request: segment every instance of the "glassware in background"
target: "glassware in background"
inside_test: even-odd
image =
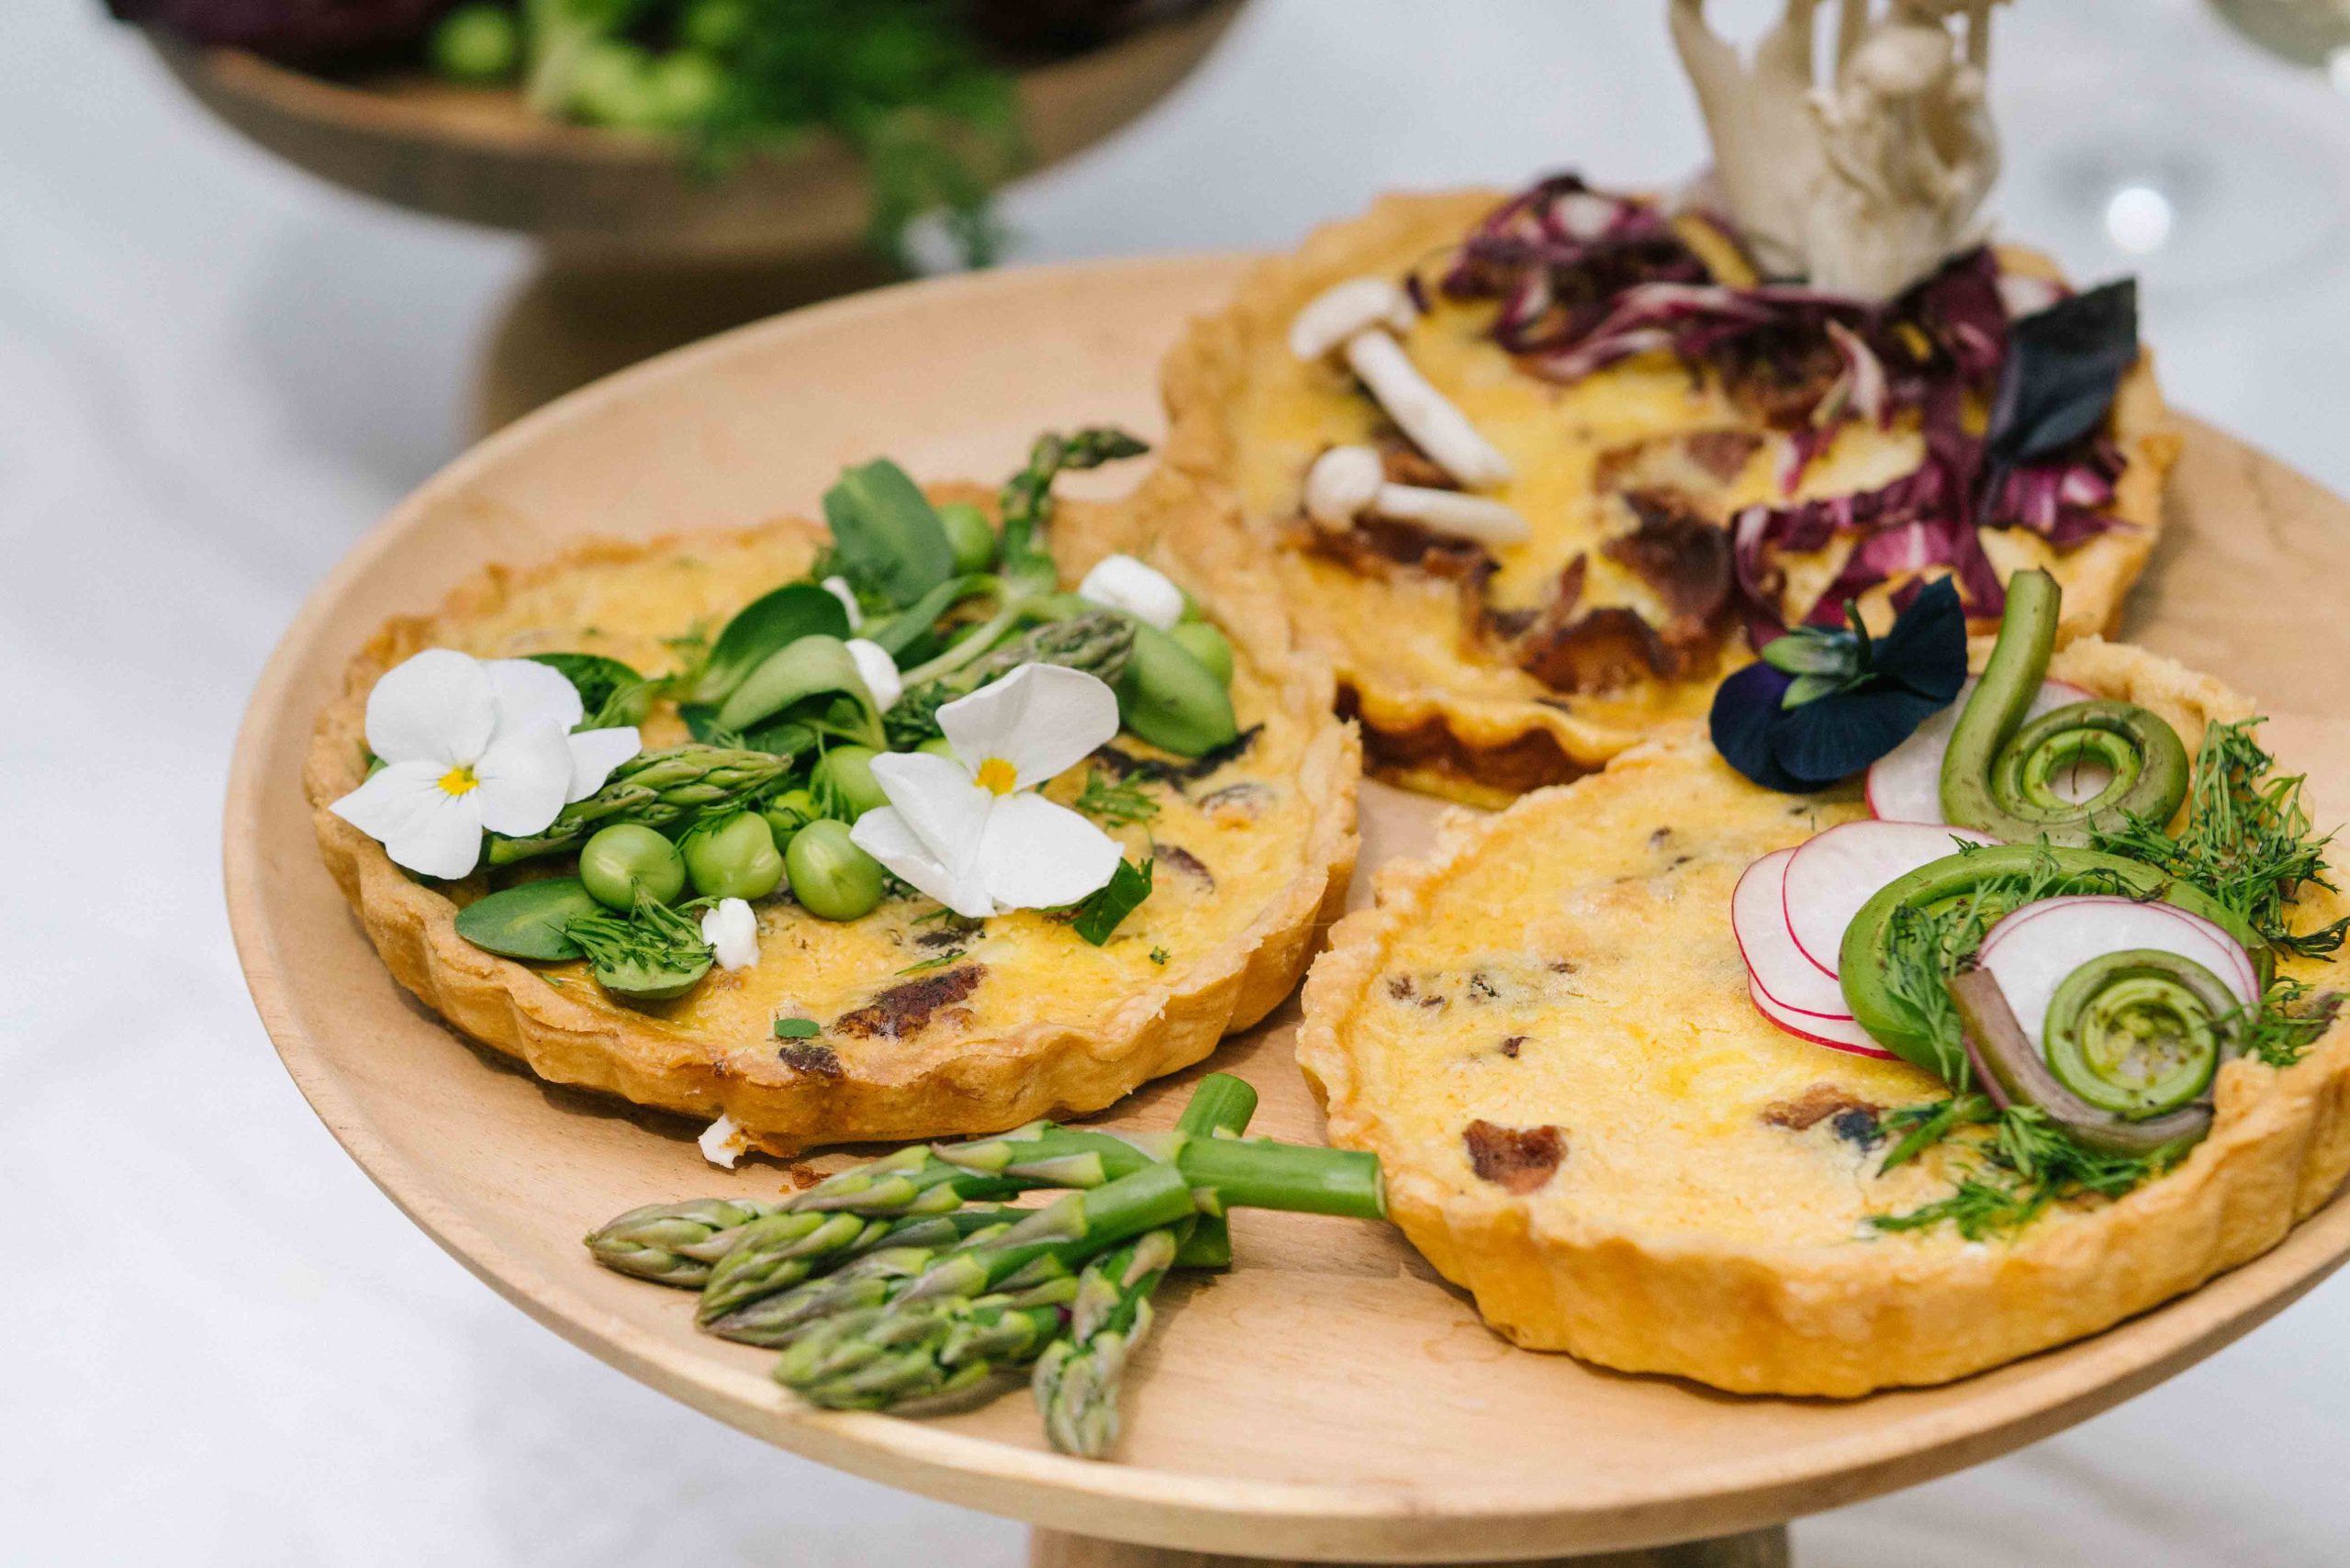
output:
[[[1995,202],[2005,232],[2054,251],[2074,276],[2097,277],[2133,271],[2154,291],[2180,297],[2243,294],[2312,258],[2350,221],[2350,0],[2210,0],[2209,11],[2188,0],[2066,0],[2065,5],[2004,8],[1993,50],[1992,88],[2008,167]],[[2247,37],[2281,60],[2317,70],[2295,69],[2243,47]]]

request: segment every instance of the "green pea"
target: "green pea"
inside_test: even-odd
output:
[[[662,126],[680,129],[696,125],[709,118],[728,89],[725,69],[710,56],[694,50],[679,50],[656,59],[645,75],[645,89],[653,100],[655,113]]]
[[[811,773],[811,787],[816,799],[823,804],[826,814],[852,823],[868,811],[888,804],[887,796],[872,773],[871,765],[878,753],[869,747],[847,745],[832,747],[818,762]]]
[[[464,4],[449,12],[434,28],[428,42],[431,63],[443,77],[464,84],[491,84],[512,80],[520,65],[521,46],[518,17],[511,9],[494,3]]]
[[[928,737],[916,746],[915,751],[954,759],[957,755],[950,742],[942,734]]]
[[[982,571],[994,562],[998,549],[998,537],[983,512],[976,506],[967,502],[952,502],[936,508],[938,518],[945,529],[953,554],[955,572],[968,574]]]
[[[757,813],[742,811],[714,827],[698,829],[688,834],[682,845],[685,866],[698,894],[713,899],[738,898],[754,901],[773,893],[784,877],[784,864],[767,820]]]
[[[1232,645],[1218,629],[1205,622],[1187,620],[1168,630],[1168,635],[1210,670],[1227,689],[1234,678],[1235,666]]]
[[[1133,651],[1115,689],[1123,725],[1142,739],[1178,755],[1197,756],[1237,738],[1237,722],[1225,685],[1206,664],[1169,633],[1135,620]]]
[[[718,55],[726,54],[745,38],[755,18],[750,0],[693,0],[683,12],[677,26],[679,39],[690,48]]]
[[[662,99],[652,88],[653,56],[641,46],[605,39],[584,49],[575,71],[565,110],[587,123],[624,128],[656,129],[664,125]]]
[[[600,830],[588,840],[580,851],[579,878],[590,894],[604,906],[625,913],[634,908],[639,890],[661,902],[674,902],[685,886],[688,868],[676,846],[654,829],[638,823],[620,823]]]
[[[801,905],[821,918],[834,921],[852,921],[870,912],[881,900],[886,876],[880,864],[852,842],[849,826],[836,820],[827,819],[812,822],[793,836],[786,855],[791,890]]]
[[[767,823],[774,840],[778,845],[788,845],[791,836],[810,822],[823,814],[812,793],[806,788],[789,790],[768,801],[761,810],[761,814]]]

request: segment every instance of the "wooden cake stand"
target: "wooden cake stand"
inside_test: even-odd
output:
[[[1732,1397],[1668,1378],[1623,1376],[1507,1345],[1389,1228],[1301,1216],[1244,1214],[1230,1275],[1169,1284],[1158,1333],[1132,1372],[1119,1461],[1093,1463],[1049,1453],[1024,1395],[926,1420],[810,1410],[768,1381],[770,1355],[696,1334],[688,1298],[599,1270],[578,1243],[591,1226],[631,1205],[713,1192],[773,1197],[788,1182],[770,1161],[720,1172],[698,1156],[694,1126],[537,1081],[465,1043],[395,986],[319,862],[297,779],[313,722],[353,651],[386,616],[425,610],[485,562],[532,562],[588,533],[638,535],[809,512],[840,465],[888,452],[924,476],[993,476],[1012,470],[1035,431],[1108,420],[1158,431],[1155,364],[1186,319],[1226,296],[1241,262],[1197,257],[989,274],[905,286],[808,309],[681,351],[564,399],[473,451],[389,515],[317,590],[268,665],[241,729],[226,813],[227,891],[240,954],[260,1012],[288,1069],[330,1129],[393,1200],[464,1264],[532,1316],[616,1367],[743,1429],[829,1465],[1037,1525],[1034,1562],[1052,1568],[1198,1564],[1215,1552],[1258,1561],[1486,1562],[1599,1552],[1606,1563],[1762,1565],[1787,1562],[1784,1520],[1924,1480],[2017,1448],[2121,1402],[2232,1340],[2300,1296],[2350,1253],[2350,1197],[2338,1197],[2268,1254],[2173,1304],[2083,1342],[1951,1385],[1845,1401]],[[2288,760],[2350,781],[2350,729],[2338,695],[2309,672],[2349,667],[2350,521],[2342,504],[2251,448],[2192,425],[2160,554],[2134,605],[2132,635],[2251,690],[2333,708],[2274,721],[2269,735]],[[1214,1058],[1263,1092],[1259,1131],[1315,1139],[1320,1119],[1290,1056],[1293,1005]],[[1366,791],[1364,870],[1426,840],[1429,804],[1375,786]],[[1108,1126],[1166,1126],[1184,1092],[1169,1081],[1122,1103]],[[2319,799],[2328,823],[2350,813],[2341,792]]]

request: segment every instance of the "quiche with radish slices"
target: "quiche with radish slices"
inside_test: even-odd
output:
[[[1804,622],[1841,623],[1849,599],[1877,626],[1927,578],[1952,577],[1979,625],[1996,621],[2009,574],[2043,566],[2066,588],[2065,634],[2109,631],[2156,538],[2164,478],[2177,446],[2137,335],[2127,285],[2075,295],[2030,252],[1975,247],[1886,303],[1766,281],[1729,219],[1559,175],[1515,196],[1488,190],[1394,196],[1252,271],[1227,309],[1196,322],[1164,367],[1170,466],[1221,498],[1169,532],[1177,547],[1235,528],[1281,592],[1301,644],[1329,657],[1374,769],[1397,782],[1482,804],[1575,777],[1704,708],[1715,682],[1763,634]]]
[[[1886,685],[1904,626],[1876,643],[1874,674],[1830,671],[1823,638],[1780,646],[1718,695],[1712,722],[1627,752],[1596,776],[1528,794],[1497,815],[1454,812],[1430,857],[1382,872],[1375,907],[1348,917],[1307,982],[1297,1056],[1326,1103],[1332,1141],[1381,1154],[1395,1216],[1416,1245],[1511,1339],[1628,1371],[1684,1375],[1732,1392],[1837,1395],[1950,1380],[2091,1333],[2172,1297],[2273,1246],[2350,1172],[2350,1033],[2333,1025],[2345,916],[2295,779],[2274,772],[2244,699],[2159,656],[2090,636],[2053,647],[2062,615],[2053,578],[2016,576],[1998,641],[1947,642],[1948,668],[1911,673],[1940,702]],[[1874,761],[1826,782],[1800,770],[1831,741],[1867,733]],[[1740,731],[1752,685],[1775,761]],[[1898,745],[1882,721],[1894,709],[1910,714]]]

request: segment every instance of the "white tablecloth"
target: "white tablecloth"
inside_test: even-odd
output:
[[[526,258],[516,242],[380,209],[314,184],[210,126],[89,0],[13,0],[0,58],[0,1559],[14,1563],[412,1564],[1016,1564],[1021,1528],[842,1477],[737,1435],[592,1361],[490,1294],[397,1215],[313,1120],[269,1050],[234,966],[218,893],[217,822],[229,739],[251,681],[307,589],[380,512],[456,451],[475,347]],[[1204,72],[1146,124],[1013,195],[1024,258],[1281,242],[1393,185],[1508,181],[1571,160],[1611,181],[1671,181],[1702,147],[1651,0],[1260,0]],[[2098,1562],[2300,1565],[2349,1559],[2350,1284],[2333,1282],[2233,1349],[2109,1416],[1977,1471],[1803,1522],[1796,1539],[1808,1568]],[[2265,268],[2257,229],[2226,240],[2249,274],[2219,290],[2154,292],[2147,315],[2176,398],[2347,487],[2350,449],[2336,440],[2350,293],[2337,242]],[[2002,95],[2034,130],[2187,112],[2143,89],[2100,100],[2074,87],[2124,36],[2161,71],[2212,72],[2308,129],[2270,150],[2291,202],[2329,213],[2349,162],[2323,83],[2262,60],[2176,0],[2031,0],[2004,19]],[[161,1191],[125,1180],[109,1156],[131,1141],[170,1149],[174,1178]]]

